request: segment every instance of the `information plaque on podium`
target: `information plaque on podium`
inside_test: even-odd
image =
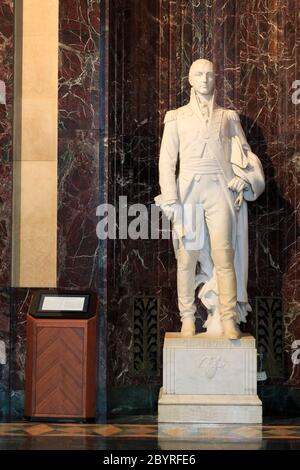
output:
[[[98,308],[98,300],[96,295],[91,293],[66,292],[47,290],[45,291],[38,291],[34,294],[27,317],[27,342],[25,388],[25,417],[32,421],[78,421],[83,422],[93,420],[95,416],[96,378],[96,316]]]

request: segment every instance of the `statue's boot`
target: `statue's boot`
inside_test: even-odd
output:
[[[226,320],[222,320],[222,324],[224,335],[227,339],[236,340],[240,338],[241,337],[241,333],[239,328],[234,319],[228,319]]]
[[[236,317],[237,292],[236,279],[233,260],[234,258],[234,253],[232,249],[218,249],[216,250],[212,250],[212,258],[215,266],[216,272],[219,296],[219,306],[220,316],[225,337],[229,339],[237,339],[241,337],[241,333],[235,321]]]
[[[187,317],[182,320],[181,335],[185,337],[190,337],[195,335],[195,318],[193,317]]]

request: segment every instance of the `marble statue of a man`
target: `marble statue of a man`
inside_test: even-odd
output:
[[[208,334],[215,336],[224,336],[229,339],[236,339],[240,337],[239,323],[244,322],[250,308],[247,295],[248,251],[247,201],[253,201],[263,192],[265,184],[262,166],[256,155],[252,153],[240,123],[238,112],[219,107],[214,99],[215,79],[213,62],[201,58],[192,64],[189,74],[191,93],[190,102],[186,105],[166,113],[159,163],[159,179],[161,194],[154,199],[172,222],[173,241],[177,260],[177,282],[178,304],[182,325],[181,334],[185,336],[195,335],[195,289],[200,286],[198,295],[208,312],[208,318],[205,325]],[[175,170],[179,162],[178,179]]]

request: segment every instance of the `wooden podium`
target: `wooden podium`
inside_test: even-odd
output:
[[[93,313],[85,311],[85,318],[79,318],[78,312],[68,312],[68,316],[61,310],[57,316],[54,311],[44,313],[38,310],[40,292],[32,302],[30,312],[27,316],[27,343],[26,366],[25,395],[25,417],[33,421],[53,420],[58,421],[87,421],[95,418],[96,376],[96,309]],[[95,307],[95,303],[91,302],[90,307]]]

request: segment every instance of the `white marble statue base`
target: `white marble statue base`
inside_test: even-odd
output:
[[[190,338],[184,338],[178,333],[166,333],[164,345],[163,374],[163,387],[161,388],[158,405],[158,421],[162,423],[262,423],[262,405],[257,395],[257,365],[255,339],[249,335],[245,335],[239,340],[231,341],[224,338],[213,338],[204,333],[196,335]]]
[[[263,437],[262,426],[257,424],[247,424],[243,423],[237,424],[231,424],[191,423],[158,423],[158,443],[161,450],[254,450],[258,450],[262,449],[263,443]]]

